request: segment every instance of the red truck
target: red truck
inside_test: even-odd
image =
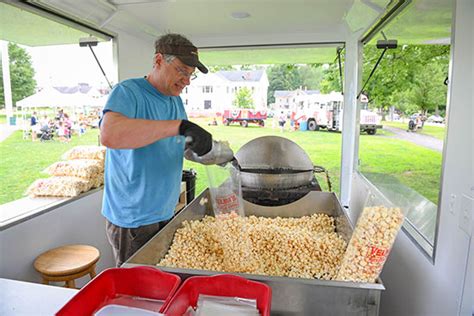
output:
[[[264,126],[264,121],[267,117],[267,112],[263,110],[243,109],[234,109],[230,110],[224,110],[222,117],[222,121],[225,126],[227,126],[234,122],[238,122],[242,127],[247,127],[249,123],[253,123],[257,124],[262,127]]]

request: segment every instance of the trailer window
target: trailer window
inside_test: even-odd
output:
[[[41,199],[31,200],[24,197],[25,191],[36,179],[50,177],[42,171],[53,163],[60,160],[63,153],[77,145],[98,145],[98,123],[100,114],[110,88],[88,47],[79,47],[80,38],[88,38],[92,33],[97,41],[94,51],[110,81],[113,85],[116,81],[113,59],[111,37],[94,30],[86,30],[85,25],[79,26],[70,21],[62,21],[46,18],[38,12],[15,2],[14,5],[0,3],[1,16],[0,21],[0,40],[2,55],[3,70],[0,74],[0,123],[2,127],[0,142],[0,177],[2,181],[0,188],[0,225],[25,213],[41,211],[47,204],[55,203],[54,199]],[[58,133],[61,122],[68,133]]]
[[[415,9],[411,8],[397,20],[388,25],[385,30],[364,47],[363,80],[364,83],[382,50],[375,48],[375,40],[398,38],[398,48],[387,50],[376,71],[363,92],[368,98],[368,103],[363,104],[360,115],[361,130],[366,131],[359,137],[359,170],[392,205],[402,207],[407,214],[403,229],[429,257],[434,258],[438,211],[443,160],[443,150],[446,128],[447,80],[450,55],[450,44],[444,39],[450,36],[451,9],[448,7],[436,16],[443,27],[436,30],[429,30],[422,25],[424,20],[417,18]],[[377,115],[384,129],[371,129],[369,116]]]

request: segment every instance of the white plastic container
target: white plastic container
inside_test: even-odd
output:
[[[120,305],[110,304],[112,305],[107,305],[102,308],[95,313],[94,316],[152,316],[165,315],[160,313],[138,308]]]

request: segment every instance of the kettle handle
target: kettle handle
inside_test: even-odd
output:
[[[332,186],[330,178],[328,171],[328,170],[321,166],[318,166],[314,165],[313,168],[313,173],[324,173],[326,178],[326,180],[328,187],[328,191],[331,192],[332,192]]]

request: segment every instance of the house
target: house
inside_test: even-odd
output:
[[[213,73],[203,74],[199,74],[197,78],[193,80],[189,86],[184,89],[181,95],[185,107],[188,112],[198,111],[213,112],[222,112],[226,109],[232,108],[236,93],[243,88],[248,88],[252,93],[255,109],[262,110],[266,110],[267,106],[267,92],[269,84],[268,78],[264,69],[258,70],[230,71],[220,71]]]

